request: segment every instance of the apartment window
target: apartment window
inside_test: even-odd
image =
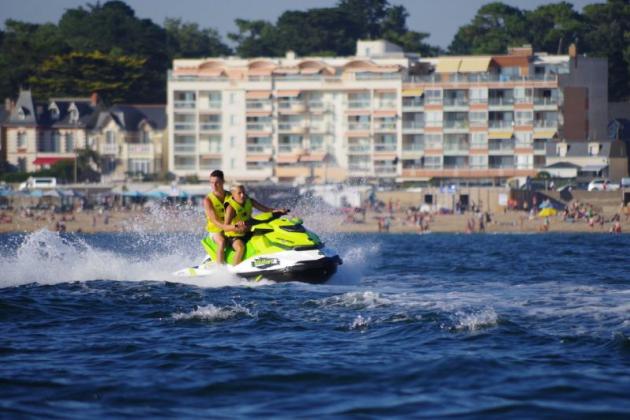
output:
[[[140,142],[146,144],[146,143],[150,143],[150,133],[147,131],[141,131],[140,134]]]
[[[26,132],[18,132],[17,135],[17,149],[25,149],[27,146],[27,139]]]
[[[77,123],[79,119],[79,112],[75,109],[74,109],[70,111],[70,123]]]
[[[26,172],[27,168],[27,163],[26,158],[18,158],[18,164],[17,164],[19,172]]]
[[[145,159],[131,159],[129,163],[129,171],[133,173],[139,173],[148,174],[150,171],[150,161]]]
[[[598,143],[589,143],[588,148],[588,152],[589,156],[598,156],[601,150],[601,145]]]
[[[441,104],[442,102],[442,90],[438,89],[429,89],[425,91],[425,103],[432,104]]]
[[[517,169],[532,169],[533,167],[533,156],[531,155],[517,155],[516,158],[516,165]]]
[[[474,88],[470,89],[470,99],[471,103],[487,103],[488,99],[488,89],[486,88]]]
[[[532,147],[532,143],[533,137],[531,132],[516,132],[515,131],[514,136],[516,140],[516,146],[519,147],[528,147],[526,148]]]
[[[487,156],[479,155],[473,155],[469,157],[469,159],[470,167],[474,169],[483,169],[487,168],[488,164],[488,158]]]
[[[471,124],[484,125],[487,123],[488,117],[488,113],[484,111],[473,111],[469,113],[469,119]]]
[[[440,126],[442,125],[443,115],[444,114],[440,111],[429,111],[425,113],[425,123],[427,127],[431,127]]]
[[[472,133],[471,134],[471,146],[474,148],[486,148],[488,144],[487,139],[487,133],[474,132]]]
[[[231,159],[230,160],[230,168],[233,169],[235,168],[235,159],[233,158]]]
[[[310,150],[315,151],[323,150],[324,137],[320,135],[312,135],[309,140]]]
[[[55,131],[51,133],[51,140],[50,147],[49,151],[54,152],[56,152],[60,150],[61,137],[60,133],[57,131]]]
[[[115,144],[115,135],[114,131],[110,130],[109,130],[105,132],[106,136],[106,144],[111,145],[111,144]]]
[[[230,147],[233,148],[235,147],[235,143],[236,139],[234,136],[231,136],[230,139]]]
[[[69,132],[65,134],[65,152],[73,152],[75,147],[74,142],[74,137],[73,133]]]
[[[430,169],[438,169],[442,167],[442,158],[439,156],[425,156],[424,161],[424,167]]]
[[[515,125],[532,125],[533,123],[533,112],[531,111],[516,111],[515,114]]]
[[[428,149],[438,149],[442,148],[442,135],[440,134],[425,134],[425,148]]]
[[[50,111],[51,118],[54,120],[58,120],[59,118],[59,110],[55,105],[51,106]]]
[[[229,103],[233,105],[235,103],[236,99],[236,93],[232,92],[229,95]]]
[[[230,125],[232,126],[236,126],[237,124],[237,116],[235,115],[230,115]]]

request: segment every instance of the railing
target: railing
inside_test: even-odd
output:
[[[221,130],[221,123],[201,123],[200,126],[200,130],[203,131],[216,131]]]
[[[364,101],[348,101],[347,106],[350,109],[369,109],[370,107],[370,102],[368,101],[362,100]]]
[[[468,98],[454,98],[444,97],[443,100],[443,105],[446,106],[466,106],[470,103],[469,102]]]
[[[403,119],[403,130],[407,129],[411,130],[424,128],[426,122],[422,121],[404,121]]]
[[[530,104],[533,102],[533,98],[530,96],[528,97],[515,97],[514,100],[516,104]]]
[[[271,126],[270,124],[260,123],[247,123],[246,127],[248,131],[271,131]]]
[[[177,153],[195,153],[196,151],[196,147],[195,145],[181,144],[182,145],[175,144],[174,147],[174,152]]]
[[[152,154],[153,152],[153,145],[151,144],[128,144],[126,145],[127,149],[127,153],[130,154]]]
[[[443,121],[439,120],[441,121],[425,121],[425,126],[428,127],[442,127]]]
[[[374,172],[380,175],[385,174],[395,174],[397,170],[396,166],[386,165],[374,165]]]
[[[514,125],[519,126],[528,126],[533,125],[533,119],[516,119],[514,123]]]
[[[474,97],[470,98],[470,103],[473,104],[487,104],[488,102],[488,98],[481,98]]]
[[[375,129],[378,130],[396,130],[396,123],[376,123],[375,125]]]
[[[545,151],[546,149],[546,142],[540,142],[534,141],[533,147],[535,151]]]
[[[452,82],[491,82],[546,81],[558,81],[558,76],[554,74],[536,75],[531,76],[505,75],[494,74],[483,72],[485,73],[456,74],[446,75],[437,73],[421,76],[414,75],[404,77],[403,80],[406,83],[412,83],[416,82],[421,83],[435,83],[447,81]]]
[[[356,123],[348,122],[347,127],[348,131],[365,131],[370,130],[370,123]]]
[[[550,105],[554,106],[559,104],[559,100],[558,98],[540,97],[534,97],[534,105],[541,105],[545,106],[546,105]]]
[[[207,105],[206,107],[210,109],[220,109],[222,106],[222,102],[220,101],[210,101],[206,103]]]
[[[442,105],[442,97],[426,97],[425,100],[425,104]]]
[[[247,101],[246,104],[246,109],[249,110],[270,110],[271,108],[271,103],[267,101]]]
[[[453,144],[445,143],[443,147],[443,151],[446,152],[460,152],[464,153],[469,151],[470,147],[468,143],[457,144]]]
[[[446,128],[459,128],[463,129],[468,128],[469,125],[467,120],[444,120],[443,123],[443,127]]]
[[[491,120],[487,122],[490,129],[511,129],[513,126],[513,121],[503,121]]]
[[[278,130],[280,131],[301,132],[305,130],[305,125],[302,123],[279,123],[278,126]]]
[[[422,143],[403,143],[402,147],[402,151],[405,152],[416,152],[423,151],[424,149],[424,144]]]
[[[116,155],[118,152],[118,146],[115,144],[104,144],[100,146],[100,150],[102,154],[106,154],[111,155],[111,154]]]
[[[177,109],[192,109],[196,108],[196,101],[174,101],[174,108]]]
[[[482,142],[484,143],[476,142],[478,143],[471,142],[470,147],[472,149],[487,149],[488,147],[488,143],[486,142]]]
[[[534,123],[535,128],[557,128],[558,126],[558,122],[556,121],[542,120],[535,120]]]
[[[377,109],[388,109],[397,108],[397,102],[395,101],[377,101],[376,106]]]
[[[488,123],[488,121],[486,120],[470,120],[469,122],[469,126],[472,127],[487,127]]]
[[[254,154],[259,153],[263,154],[263,153],[267,154],[271,154],[273,150],[271,146],[267,145],[247,145],[246,148],[247,153]]]
[[[278,152],[281,153],[296,153],[304,148],[302,146],[301,144],[295,145],[288,145],[282,144],[278,146]]]
[[[502,142],[494,143],[490,142],[488,146],[488,150],[491,151],[513,151],[514,147],[514,143],[512,142]]]
[[[489,105],[494,106],[509,106],[514,105],[515,102],[514,97],[490,97],[488,101]]]
[[[368,165],[349,164],[348,168],[350,172],[371,172],[371,167]]]
[[[489,163],[488,166],[489,169],[515,169],[515,165],[513,164],[503,164]]]
[[[394,143],[377,143],[379,144],[374,144],[374,151],[377,152],[395,152],[398,146]]]
[[[403,99],[403,108],[412,108],[423,107],[424,105],[424,100],[422,99]]]
[[[370,146],[368,145],[349,145],[348,149],[349,153],[369,153],[370,151]]]
[[[178,122],[174,123],[174,127],[175,131],[194,131],[197,124],[193,123],[176,123]]]

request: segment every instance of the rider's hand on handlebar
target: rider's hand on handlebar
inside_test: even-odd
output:
[[[272,210],[272,213],[277,214],[284,215],[288,213],[289,213],[290,210],[285,208],[277,208]]]

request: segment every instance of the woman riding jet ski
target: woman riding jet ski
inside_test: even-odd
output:
[[[342,261],[335,251],[325,247],[317,235],[305,229],[301,219],[284,217],[282,212],[267,212],[251,217],[251,205],[232,203],[237,215],[241,212],[247,213],[230,221],[240,222],[245,219],[250,232],[243,238],[245,245],[238,253],[229,245],[225,250],[225,259],[228,264],[227,270],[239,276],[258,280],[264,278],[275,281],[298,281],[312,283],[323,283],[333,275]],[[215,274],[217,267],[217,245],[209,236],[201,241],[208,255],[200,265],[175,272],[175,276],[202,276]],[[234,233],[227,236],[237,237]]]

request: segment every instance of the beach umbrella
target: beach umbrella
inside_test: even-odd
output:
[[[557,214],[557,210],[552,207],[548,207],[543,209],[538,213],[539,218],[540,217],[545,217],[554,216]]]
[[[129,197],[136,198],[142,197],[145,195],[141,192],[136,190],[131,190],[133,191],[126,191],[121,194],[125,197]]]
[[[546,199],[548,200],[544,200],[539,206],[540,209],[553,208],[553,206],[550,200]]]
[[[41,195],[44,197],[47,197],[60,198],[62,194],[58,191],[56,190],[50,190],[45,192]]]
[[[153,190],[155,191],[150,191],[146,193],[145,194],[146,197],[158,199],[162,199],[168,197],[168,194],[165,192],[158,190]]]

